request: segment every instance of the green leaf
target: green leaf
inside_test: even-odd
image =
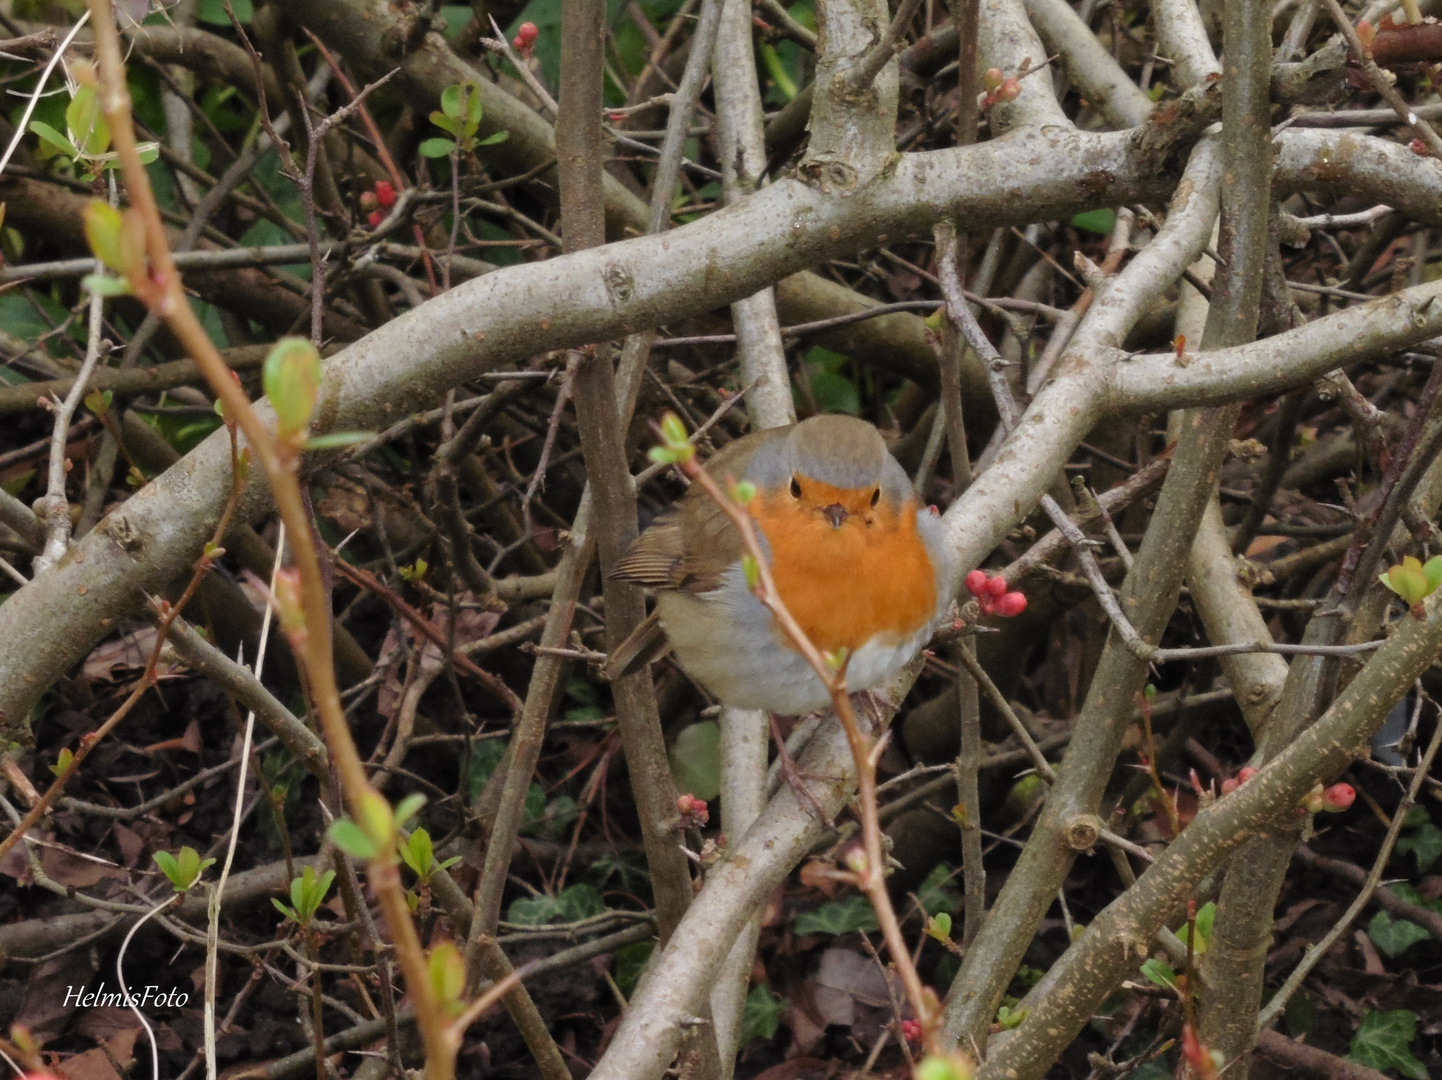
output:
[[[1428,1080],[1427,1068],[1411,1053],[1410,1045],[1416,1034],[1417,1014],[1408,1010],[1395,1010],[1387,1012],[1368,1011],[1364,1016],[1351,1043],[1348,1059],[1379,1070],[1395,1069],[1410,1080]]]
[[[197,20],[215,25],[229,27],[231,24],[222,0],[199,0],[196,10]],[[252,21],[254,10],[252,0],[232,0],[232,9],[238,21],[245,25]]]
[[[32,120],[30,124],[30,131],[37,136],[44,142],[73,159],[80,156],[80,152],[69,139],[54,128],[40,120]]]
[[[378,848],[368,835],[354,822],[349,819],[342,819],[333,823],[328,832],[331,839],[342,851],[354,858],[368,861],[377,854]]]
[[[172,883],[176,884],[180,878],[180,869],[176,858],[168,852],[162,851],[155,851],[152,857],[155,863]]]
[[[418,147],[418,152],[423,156],[429,158],[439,158],[448,157],[456,147],[456,143],[450,139],[435,137],[424,140]]]
[[[404,863],[423,881],[428,881],[434,861],[433,843],[429,834],[424,828],[417,828],[412,834],[409,839],[398,844],[398,849]]]
[[[687,792],[701,799],[709,801],[717,796],[720,790],[720,735],[718,723],[708,720],[688,725],[679,732],[668,753],[671,773],[678,792]]]
[[[997,1019],[998,1025],[1004,1030],[1014,1030],[1024,1021],[1029,1014],[1029,1009],[1023,1008],[1013,1008],[1006,1006],[1001,1006],[998,1010]]]
[[[1102,235],[1109,235],[1115,226],[1116,216],[1115,211],[1111,209],[1100,209],[1081,213],[1069,219],[1072,226],[1082,230]]]
[[[1193,948],[1195,954],[1199,956],[1205,954],[1208,949],[1216,914],[1216,906],[1214,902],[1209,902],[1197,911],[1195,922],[1197,933],[1197,940]],[[1184,924],[1177,932],[1178,938],[1186,945],[1190,927]]]
[[[108,126],[98,106],[96,86],[88,84],[83,84],[77,87],[65,113],[67,126],[75,143],[86,156],[97,157],[107,152],[110,144],[110,134]]]
[[[291,921],[300,922],[299,918],[296,912],[276,898],[272,897],[271,901],[273,905],[281,914],[285,918]]]
[[[647,940],[629,945],[617,950],[614,956],[615,973],[614,977],[623,994],[629,995],[639,981],[655,948],[655,941]]]
[[[1423,567],[1423,571],[1427,583],[1429,595],[1442,586],[1442,555],[1432,557]]]
[[[81,282],[83,288],[94,295],[106,298],[111,298],[130,295],[132,290],[128,280],[103,274],[91,274],[84,277]]]
[[[440,97],[441,111],[447,118],[459,119],[462,114],[462,100],[463,86],[459,84],[453,84],[444,88]]]
[[[604,900],[598,890],[589,884],[580,883],[566,888],[557,896],[542,896],[523,898],[514,901],[508,911],[508,921],[524,925],[543,925],[558,918],[565,922],[575,922],[606,912]]]
[[[1403,854],[1410,853],[1414,854],[1419,873],[1425,873],[1442,854],[1442,831],[1425,818],[1425,809],[1415,806],[1413,813],[1421,809],[1425,820],[1411,835],[1405,835],[1399,839],[1396,845],[1396,852]]]
[[[785,1011],[785,1002],[765,986],[757,984],[749,992],[743,1007],[738,1046],[742,1049],[754,1039],[771,1039],[776,1033]]]
[[[86,238],[93,254],[109,269],[123,273],[127,262],[125,249],[124,218],[120,211],[101,200],[90,200],[83,212],[83,222]]]
[[[394,815],[395,824],[399,827],[404,827],[419,811],[427,800],[425,795],[414,793],[405,797],[395,808]]]
[[[917,890],[918,899],[923,909],[929,912],[952,912],[960,910],[963,902],[961,893],[955,886],[955,876],[945,864],[939,864],[927,877]]]
[[[603,914],[606,910],[604,899],[599,891],[593,886],[583,882],[566,887],[559,896],[560,911],[565,921],[573,922]]]
[[[495,145],[503,142],[507,140],[509,136],[509,132],[505,130],[500,130],[479,141],[476,145],[480,147]]]
[[[1140,969],[1142,974],[1154,984],[1173,991],[1177,990],[1176,973],[1168,964],[1157,958],[1153,957],[1144,962]]]
[[[1429,594],[1429,579],[1420,562],[1414,556],[1405,556],[1401,564],[1390,567],[1388,571],[1379,576],[1380,581],[1405,601],[1409,606],[1415,604]]]
[[[1380,951],[1390,958],[1395,958],[1418,942],[1426,939],[1430,936],[1428,931],[1414,923],[1401,919],[1395,920],[1385,911],[1379,910],[1368,925],[1367,930],[1368,935]]]
[[[952,922],[951,917],[948,913],[942,912],[929,918],[925,930],[927,935],[939,941],[945,942],[950,940],[952,929]]]
[[[359,431],[348,431],[331,433],[308,438],[304,445],[304,449],[308,451],[317,451],[343,448],[367,442],[375,435],[371,432]]]
[[[868,932],[877,930],[879,926],[873,908],[864,896],[854,895],[843,899],[827,903],[811,911],[797,914],[793,928],[797,935],[816,933],[836,935],[854,931]]]
[[[543,895],[535,897],[522,897],[512,902],[507,913],[507,922],[520,925],[543,925],[560,915],[560,904],[556,898]]]

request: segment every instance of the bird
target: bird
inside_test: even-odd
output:
[[[847,690],[871,690],[910,661],[925,644],[950,608],[952,569],[936,508],[921,506],[906,475],[873,425],[856,417],[823,413],[795,424],[751,433],[723,447],[704,467],[719,483],[750,481],[756,494],[747,505],[782,601],[817,648],[833,655],[845,649]],[[656,590],[656,609],[610,656],[603,672],[613,681],[637,672],[665,653],[668,642],[683,670],[727,706],[799,716],[830,705],[829,690],[746,583],[743,537],[723,509],[695,483],[683,497],[642,532],[610,570],[610,577]]]

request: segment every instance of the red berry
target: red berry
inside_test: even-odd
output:
[[[998,601],[1008,593],[1008,586],[1004,578],[999,575],[989,579],[986,584],[986,589],[989,595]]]
[[[377,228],[385,220],[385,213],[378,209],[373,211],[368,215],[367,220],[371,228]]]
[[[1340,812],[1350,808],[1356,797],[1355,789],[1349,784],[1340,782],[1325,789],[1323,793],[1323,808],[1330,812]]]
[[[1240,781],[1234,778],[1227,778],[1222,781],[1221,788],[1222,795],[1228,795],[1237,789],[1240,785]]]
[[[539,33],[534,23],[526,22],[519,27],[516,37],[512,41],[513,47],[524,57],[529,58],[533,55],[534,45]]]
[[[1014,617],[1024,612],[1027,606],[1027,598],[1022,592],[1013,591],[1005,593],[997,602],[996,607],[997,613],[1004,617]]]
[[[974,596],[981,596],[985,592],[988,580],[985,572],[979,569],[975,569],[967,574],[964,581],[966,587]]]
[[[381,180],[375,184],[374,192],[376,200],[382,208],[390,208],[395,204],[397,195],[394,186],[388,181]]]
[[[1238,784],[1244,783],[1258,774],[1258,769],[1248,766],[1240,769],[1237,775],[1237,780]]]
[[[916,1019],[906,1019],[901,1022],[901,1030],[903,1038],[908,1042],[919,1042],[922,1036],[922,1031],[921,1024]]]

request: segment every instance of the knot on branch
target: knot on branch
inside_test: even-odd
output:
[[[800,175],[805,182],[827,194],[843,193],[848,194],[854,191],[858,184],[858,174],[855,168],[842,160],[814,159],[802,164],[799,169]]]
[[[1154,109],[1145,124],[1134,131],[1135,150],[1156,169],[1174,165],[1179,168],[1192,145],[1211,124],[1221,118],[1221,84],[1219,78],[1213,77],[1190,88],[1178,98]]]
[[[1083,814],[1075,817],[1065,825],[1064,835],[1068,846],[1077,851],[1087,850],[1095,846],[1101,835],[1105,824],[1096,814]]]

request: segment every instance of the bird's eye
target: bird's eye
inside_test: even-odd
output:
[[[870,504],[873,508],[877,506],[879,502],[881,494],[879,487],[877,487],[873,492],[870,502]]]
[[[802,489],[798,478],[793,476],[790,482],[789,489],[790,493],[793,498],[800,499],[802,494]]]

